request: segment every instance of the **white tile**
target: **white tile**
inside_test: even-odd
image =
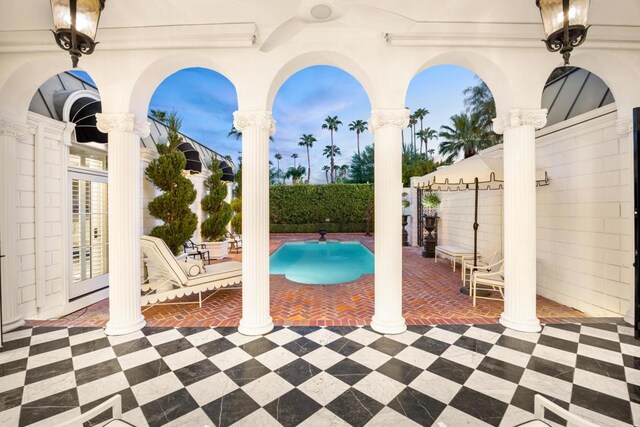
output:
[[[351,340],[359,343],[366,346],[370,344],[375,341],[382,336],[376,333],[375,333],[363,328],[359,328],[348,334],[344,336]]]
[[[503,334],[509,336],[534,343],[537,343],[539,339],[540,335],[539,333],[524,332],[512,330],[513,329],[506,329]]]
[[[154,346],[155,346],[179,339],[184,337],[183,335],[175,329],[170,329],[165,331],[147,336],[148,341]]]
[[[268,339],[276,344],[280,345],[284,345],[301,337],[301,335],[287,328],[284,328],[264,336]]]
[[[123,356],[117,357],[123,371],[161,358],[160,354],[159,354],[155,348],[150,347],[142,350],[127,354]]]
[[[81,413],[80,408],[74,408],[70,410],[53,416],[29,425],[29,427],[47,427],[56,426],[68,421],[82,414]]]
[[[497,345],[494,345],[487,354],[487,356],[510,363],[517,366],[524,367],[528,365],[531,356],[528,354]]]
[[[277,420],[270,415],[267,411],[261,408],[243,418],[230,426],[233,427],[280,427],[281,425]]]
[[[35,335],[31,337],[30,345],[32,346],[43,343],[63,338],[67,338],[69,336],[67,327],[63,329]]]
[[[479,340],[490,343],[495,344],[499,338],[500,338],[501,334],[484,329],[471,326],[463,335],[469,337]]]
[[[566,351],[543,345],[538,344],[533,351],[532,355],[548,360],[568,366],[572,367],[576,367],[577,356],[575,353],[571,353]]]
[[[196,347],[209,342],[213,341],[222,337],[222,335],[213,329],[209,329],[204,331],[193,334],[185,337],[185,339],[189,341],[194,347]]]
[[[238,332],[226,336],[226,338],[236,346],[240,346],[242,345],[260,338],[260,336],[249,336],[241,334]]]
[[[569,407],[569,411],[599,426],[616,427],[628,427],[629,425],[613,418],[608,417],[596,412],[590,410],[581,406],[572,403]]]
[[[617,328],[619,333],[631,336],[634,336],[634,329],[631,327],[623,325],[618,325],[618,327]]]
[[[619,336],[617,332],[607,331],[602,329],[590,327],[582,324],[581,330],[581,334],[587,335],[600,338],[611,341],[619,342]]]
[[[451,345],[444,353],[440,356],[447,359],[475,369],[483,361],[484,355],[480,353],[475,352],[456,346]]]
[[[202,406],[232,392],[238,388],[238,385],[233,381],[224,373],[221,372],[214,375],[193,383],[186,387],[187,390],[198,404]]]
[[[462,385],[435,374],[428,371],[424,371],[409,384],[410,387],[421,392],[446,404],[450,402],[461,389]]]
[[[70,347],[64,347],[59,349],[35,355],[28,358],[27,369],[31,369],[42,366],[61,361],[71,359],[72,355]]]
[[[13,331],[3,334],[3,341],[6,342],[12,341],[23,338],[30,337],[32,336],[33,331],[32,327],[27,329]]]
[[[122,419],[127,422],[137,427],[144,427],[148,426],[147,420],[139,406],[125,413],[124,412]]]
[[[426,333],[425,336],[434,339],[451,344],[455,343],[459,339],[461,335],[442,329],[438,328],[433,328]]]
[[[623,354],[630,355],[636,357],[640,357],[640,346],[636,346],[624,343],[621,343],[621,350]]]
[[[626,382],[604,376],[580,369],[576,369],[574,373],[574,384],[582,386],[586,388],[598,391],[605,394],[617,397],[624,400],[629,400],[629,393]]]
[[[101,329],[97,329],[95,330],[75,335],[69,336],[70,345],[72,346],[86,342],[100,339],[106,337],[105,332]]]
[[[376,350],[369,347],[365,347],[348,356],[350,359],[355,361],[373,370],[374,370],[381,366],[389,360],[391,359],[391,356]]]
[[[533,390],[559,399],[566,402],[570,401],[572,389],[572,383],[565,381],[534,371],[526,369],[519,384]]]
[[[592,346],[580,343],[578,346],[578,354],[588,357],[623,366],[623,361],[622,354],[620,353]]]
[[[5,426],[18,426],[19,424],[20,415],[21,409],[21,405],[13,408],[0,412],[0,425]]]
[[[490,425],[480,420],[454,408],[455,407],[447,406],[434,423],[433,425],[437,426],[441,422],[448,427],[471,426],[475,427],[479,427],[490,426]]]
[[[431,365],[434,361],[438,359],[438,356],[422,350],[418,349],[414,347],[407,347],[395,356],[395,358],[403,361],[420,368],[425,369]]]
[[[212,422],[207,414],[200,407],[164,425],[166,427],[175,427],[196,426],[200,427],[207,426],[213,426],[213,422]]]
[[[298,386],[299,389],[317,402],[324,406],[325,406],[346,391],[349,387],[348,385],[329,374],[325,372],[322,372]]]
[[[169,368],[174,371],[202,360],[207,358],[196,348],[189,348],[189,349],[166,356],[163,359]]]
[[[215,355],[210,357],[209,360],[213,362],[217,367],[223,371],[242,363],[252,358],[249,354],[236,347],[221,353]]]
[[[386,335],[384,336],[395,341],[408,345],[410,345],[421,337],[423,335],[407,330],[400,334]]]
[[[108,336],[109,342],[110,342],[112,346],[145,337],[144,333],[140,331],[136,331],[129,334],[123,335]]]
[[[502,401],[506,403],[510,403],[518,385],[516,384],[480,371],[474,371],[464,384],[467,387]]]
[[[23,391],[22,404],[23,405],[60,392],[76,387],[75,372],[70,372],[30,384],[25,386]]]
[[[361,380],[352,387],[373,398],[377,401],[386,405],[400,393],[405,387],[404,385],[399,382],[376,371],[374,371]]]
[[[500,427],[508,427],[517,426],[524,423],[535,419],[534,414],[524,410],[512,405],[510,405],[507,409],[504,415],[500,424]]]
[[[305,355],[302,358],[311,364],[323,370],[325,370],[329,368],[345,358],[344,356],[329,349],[324,347],[320,347],[312,352]]]
[[[321,408],[321,409],[298,425],[300,427],[350,427],[350,425],[332,412],[325,408]]]
[[[573,342],[578,342],[580,334],[578,333],[554,327],[545,326],[540,334],[544,335],[551,336]]]
[[[115,354],[111,346],[88,353],[73,357],[73,364],[74,370],[78,370],[83,368],[89,366],[107,361],[116,358]]]
[[[402,427],[417,427],[421,425],[418,424],[394,410],[388,407],[385,407],[375,415],[365,426],[370,427],[395,426]]]
[[[24,386],[26,375],[26,371],[22,371],[13,374],[0,377],[0,393],[20,387]]]
[[[0,352],[0,364],[2,364],[23,359],[29,356],[30,349],[27,345],[27,347],[22,347],[12,350],[4,352]]]
[[[638,404],[634,402],[630,402],[633,421],[633,425],[638,426],[636,425],[640,425],[640,404]]]
[[[640,386],[640,370],[626,367],[624,368],[625,372],[626,381],[629,383],[634,384]]]
[[[268,368],[273,371],[299,358],[294,354],[286,349],[282,347],[277,347],[256,357],[256,360],[261,363]]]
[[[340,338],[342,336],[326,329],[321,328],[305,336],[306,338],[319,344],[324,346]]]
[[[131,389],[137,401],[140,406],[176,391],[184,387],[175,375],[171,372],[165,374],[131,387]]]
[[[271,372],[241,387],[252,399],[260,405],[264,406],[285,394],[295,387],[275,373]]]
[[[82,385],[77,388],[80,405],[84,405],[104,397],[121,391],[129,388],[129,384],[123,372],[119,372]]]

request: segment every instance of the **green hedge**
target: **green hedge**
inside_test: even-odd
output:
[[[316,232],[321,227],[326,229],[330,232],[366,232],[367,220],[367,210],[371,209],[373,216],[373,204],[374,190],[372,184],[331,184],[327,185],[276,185],[270,187],[270,232]],[[373,231],[373,219],[370,226]]]

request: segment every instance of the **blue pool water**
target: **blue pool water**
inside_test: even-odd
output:
[[[334,284],[347,282],[357,279],[363,274],[374,274],[374,257],[371,251],[358,242],[328,242],[324,243],[312,242],[289,242],[284,244],[270,256],[270,274],[283,274],[291,281],[307,284]]]

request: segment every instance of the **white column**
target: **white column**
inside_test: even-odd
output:
[[[209,176],[207,168],[198,174],[192,175],[188,177],[192,182],[197,193],[196,199],[192,205],[191,209],[196,215],[198,219],[197,226],[193,236],[193,240],[198,243],[202,243],[201,229],[201,225],[204,219],[204,215],[201,202],[205,194],[204,181]]]
[[[247,335],[262,335],[272,330],[273,324],[269,311],[270,307],[269,296],[269,136],[275,132],[275,124],[270,111],[236,111],[234,115],[234,127],[242,133],[242,149],[243,171],[242,175],[243,201],[242,221],[243,241],[242,315],[238,332]]]
[[[546,125],[547,109],[512,109],[508,116],[494,119],[494,131],[504,134],[504,195],[503,212],[505,280],[504,311],[501,315],[500,323],[508,328],[525,332],[539,332],[541,328],[536,312],[536,215],[535,130]]]
[[[374,135],[375,187],[375,312],[372,318],[371,327],[378,332],[386,334],[395,334],[404,332],[407,328],[402,313],[402,211],[402,155],[401,132],[407,126],[409,113],[406,108],[396,110],[374,110],[368,126]]]
[[[105,328],[106,335],[124,335],[141,329],[146,323],[141,313],[140,290],[140,266],[141,200],[142,194],[141,190],[140,137],[149,136],[149,126],[148,122],[136,122],[133,114],[127,113],[117,114],[97,114],[97,125],[100,132],[108,133],[109,185],[108,199],[109,227],[109,312],[110,318]]]
[[[2,287],[1,291],[2,303],[2,327],[4,332],[12,330],[21,326],[25,323],[19,308],[19,294],[17,273],[18,269],[18,259],[16,251],[18,237],[16,233],[17,225],[17,216],[16,181],[17,177],[16,162],[16,153],[18,141],[28,138],[30,134],[26,124],[21,124],[0,118],[0,245],[0,253],[6,256],[0,260],[2,272]],[[44,236],[36,236],[36,238],[44,238]]]
[[[233,182],[228,182],[226,183],[227,189],[227,195],[224,202],[231,203],[233,199],[233,191],[235,187],[235,183]],[[227,225],[226,228],[229,233],[233,232],[231,224],[231,220]]]

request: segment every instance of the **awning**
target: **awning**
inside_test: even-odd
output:
[[[74,102],[70,108],[69,121],[75,123],[76,142],[81,143],[87,143],[91,142],[100,143],[108,143],[108,135],[99,131],[96,125],[96,113],[102,113],[101,101],[88,97],[81,97]]]
[[[232,167],[224,160],[220,160],[219,166],[223,173],[222,180],[223,181],[230,182],[234,181],[234,175]]]
[[[180,145],[178,145],[177,149],[183,152],[186,158],[186,165],[184,170],[190,171],[194,173],[198,173],[202,172],[202,163],[199,152],[195,149],[191,143],[184,140]]]

